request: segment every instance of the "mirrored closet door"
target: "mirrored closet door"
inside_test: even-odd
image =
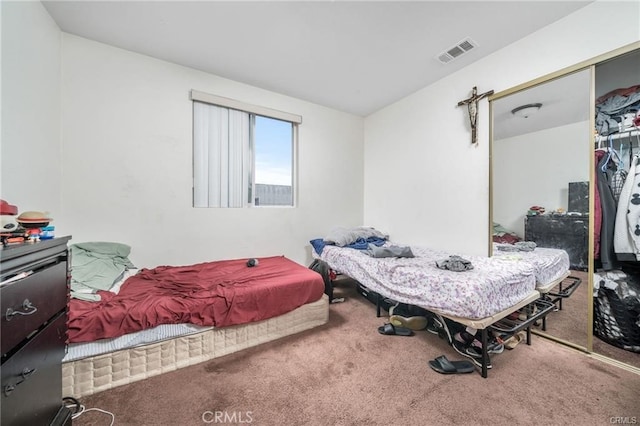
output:
[[[581,281],[569,299],[562,300],[562,309],[548,315],[545,327],[545,333],[586,350],[588,334],[588,270],[589,222],[588,184],[590,173],[590,151],[586,142],[590,137],[590,92],[591,72],[587,69],[527,88],[492,102],[493,131],[492,150],[492,201],[495,250],[501,249],[500,244],[510,239],[535,242],[540,247],[563,249],[568,252],[572,276]]]
[[[545,323],[537,326],[536,333],[584,350],[640,369],[640,78],[640,42],[490,97],[492,123],[490,156],[491,184],[490,193],[492,252],[504,241],[534,241],[537,247],[565,250],[569,258],[571,279],[563,281],[564,289],[555,287],[548,293],[564,295],[556,298],[557,310],[549,314]]]

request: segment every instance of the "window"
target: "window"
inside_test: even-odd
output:
[[[295,152],[298,126],[301,122],[301,117],[283,112],[246,104],[229,99],[192,91],[193,109],[193,152],[194,176],[193,199],[194,207],[294,206]]]
[[[256,116],[254,127],[254,143],[255,161],[254,165],[255,177],[255,194],[253,198],[255,205],[293,205],[293,155],[294,129],[293,124],[288,122],[260,116]]]

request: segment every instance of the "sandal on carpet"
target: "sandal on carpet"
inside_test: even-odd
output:
[[[470,373],[475,371],[474,364],[468,361],[450,361],[443,355],[433,360],[430,360],[429,363],[430,367],[435,371],[442,374],[459,374]]]
[[[395,326],[391,323],[387,323],[382,326],[378,327],[378,331],[380,334],[387,335],[409,336],[413,336],[413,331],[408,328]]]
[[[522,330],[520,331],[504,341],[504,347],[507,349],[513,349],[522,341],[526,339],[526,332]]]
[[[422,316],[418,316],[406,317],[398,315],[391,315],[389,318],[389,322],[395,326],[403,327],[418,331],[419,330],[423,330],[428,326],[428,321],[426,317]]]

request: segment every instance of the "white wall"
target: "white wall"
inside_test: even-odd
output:
[[[640,61],[640,52],[632,52],[618,58],[599,64],[596,68],[595,95],[596,99],[615,89],[624,88],[634,86],[640,84],[640,69],[637,68]]]
[[[63,34],[62,75],[63,198],[64,214],[60,224],[65,233],[73,234],[73,242],[104,240],[128,243],[133,249],[131,258],[140,268],[163,264],[179,265],[217,259],[284,255],[305,265],[311,261],[309,240],[326,235],[335,225],[353,226],[362,224],[363,182],[363,119],[333,110],[71,35]],[[304,123],[299,127],[299,153],[298,208],[198,209],[192,207],[192,105],[189,96],[191,88],[301,115]]]
[[[61,209],[60,84],[60,61],[61,39],[60,31],[40,2],[1,2],[2,57],[1,82],[2,92],[0,182],[0,198],[18,207],[20,212],[32,210],[48,211],[55,220],[61,216]]]
[[[568,182],[588,181],[591,149],[584,144],[589,137],[590,122],[586,121],[494,141],[493,146],[493,185],[494,221],[524,237],[524,218],[531,205],[543,206],[548,213],[561,207],[567,212],[568,206]]]
[[[488,101],[481,101],[479,113],[479,141],[477,146],[471,146],[466,108],[456,106],[459,101],[468,97],[473,86],[477,86],[480,94],[491,89],[498,92],[640,40],[640,2],[595,2],[559,21],[367,117],[365,121],[365,187],[364,222],[389,232],[394,240],[405,243],[426,245],[460,253],[487,255],[489,244],[488,132],[489,128]],[[615,30],[603,30],[607,26]]]

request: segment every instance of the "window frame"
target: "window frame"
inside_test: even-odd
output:
[[[247,170],[247,177],[249,181],[247,199],[245,199],[240,207],[218,206],[196,206],[195,199],[196,186],[195,163],[195,116],[192,112],[192,148],[193,152],[192,165],[192,208],[293,208],[297,207],[298,195],[298,156],[299,126],[302,122],[302,116],[248,103],[195,90],[191,90],[190,97],[192,104],[192,110],[196,102],[239,111],[249,114],[249,147],[247,153],[249,160],[249,170]],[[283,121],[291,124],[291,205],[255,205],[256,187],[256,153],[255,130],[255,120],[256,116]]]

